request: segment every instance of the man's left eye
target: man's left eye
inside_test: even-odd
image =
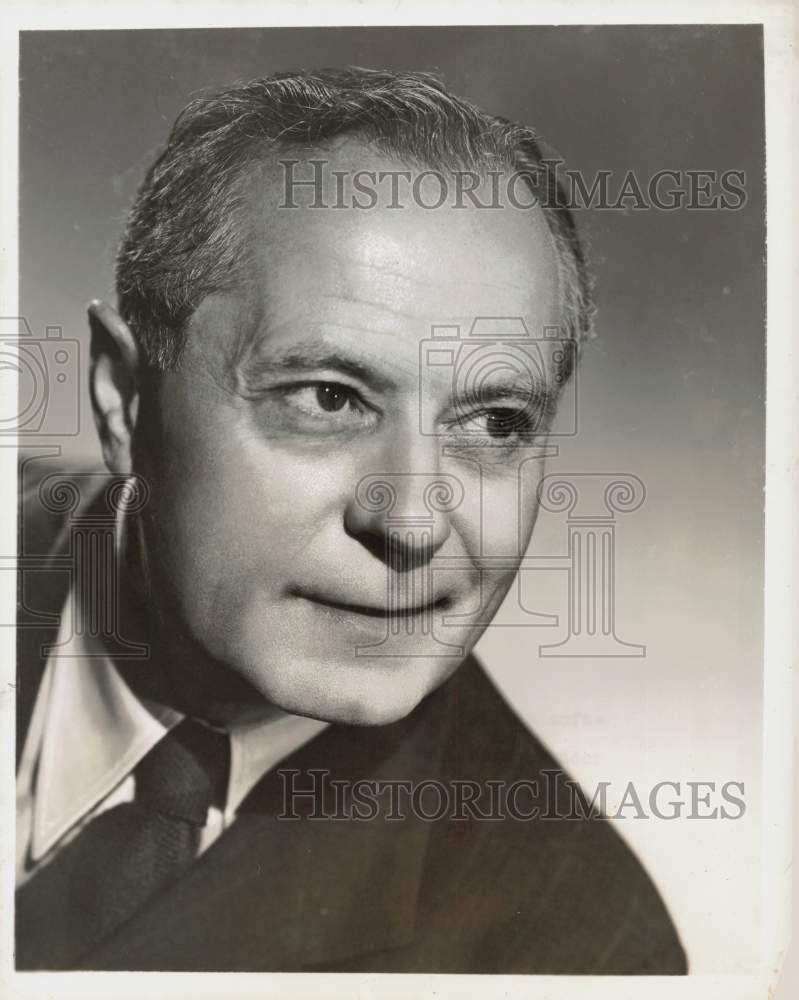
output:
[[[526,420],[526,414],[524,410],[502,409],[495,409],[485,413],[485,426],[489,437],[497,439],[504,439],[528,429],[529,421]]]
[[[492,440],[503,441],[515,436],[524,436],[532,433],[534,421],[526,408],[497,407],[473,414],[469,417],[459,421],[459,430],[472,434],[481,434]]]

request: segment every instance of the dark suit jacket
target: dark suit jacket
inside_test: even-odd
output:
[[[348,818],[310,819],[308,813],[334,808],[329,782],[323,803],[321,768],[329,781],[440,781],[450,792],[458,781],[537,781],[546,788],[545,771],[559,766],[520,721],[472,657],[405,719],[384,727],[331,726],[262,779],[242,805],[237,820],[175,885],[146,904],[124,927],[83,960],[85,969],[260,971],[350,971],[355,972],[684,974],[686,958],[667,911],[641,864],[604,819],[425,819],[404,805],[405,820]],[[44,664],[40,646],[51,637],[54,623],[37,626],[30,616],[59,612],[69,578],[62,570],[25,572],[21,590],[22,622],[18,682],[18,728],[22,739]],[[30,530],[29,512],[25,512],[28,533],[22,548],[43,550],[59,521],[50,514],[39,520],[50,527]],[[279,818],[287,811],[286,790],[290,770],[295,788],[317,787],[317,800],[293,800],[298,819]],[[423,799],[425,811],[433,813],[437,800],[434,792]],[[572,803],[560,798],[557,811],[568,812]],[[519,809],[529,810],[530,799],[519,796]]]

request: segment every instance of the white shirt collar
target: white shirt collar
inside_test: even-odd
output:
[[[181,718],[180,714],[164,707],[146,706],[125,683],[108,657],[95,643],[83,636],[70,636],[73,596],[70,592],[65,603],[56,648],[50,656],[38,695],[31,726],[33,739],[39,736],[31,843],[31,852],[34,859],[40,858],[76,823],[91,810],[126,777],[147,753]]]
[[[51,655],[41,684],[20,771],[34,771],[25,765],[25,757],[36,756],[30,853],[34,861],[44,856],[65,834],[123,781],[156,743],[184,717],[171,708],[142,700],[131,690],[109,658],[90,639],[72,637],[69,657]],[[265,720],[231,726],[231,765],[225,812],[229,819],[255,784],[279,762],[327,727],[325,722],[283,713]],[[62,615],[62,631],[70,620],[72,595],[68,597]]]

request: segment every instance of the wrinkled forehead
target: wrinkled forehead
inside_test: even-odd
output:
[[[348,249],[360,249],[364,256],[378,251],[376,237],[383,237],[379,252],[391,254],[387,261],[426,264],[425,248],[448,261],[468,248],[483,259],[500,256],[507,270],[534,281],[542,265],[556,266],[555,246],[541,206],[520,173],[499,165],[481,168],[434,167],[403,162],[353,137],[344,137],[319,150],[277,152],[261,163],[250,178],[246,195],[256,227],[253,237],[268,249],[267,234],[271,232],[275,246],[291,241],[311,244],[337,234],[348,241]]]
[[[280,161],[265,162],[248,178],[246,223],[247,259],[238,288],[217,300],[217,307],[239,315],[226,327],[235,337],[236,355],[299,338],[364,339],[386,338],[385,350],[399,350],[398,337],[411,349],[437,325],[470,327],[477,318],[523,318],[533,336],[561,320],[556,249],[541,207],[519,207],[506,200],[489,201],[498,182],[487,175],[474,181],[474,200],[457,200],[454,186],[440,206],[442,185],[456,185],[455,174],[402,164],[367,147],[351,142],[303,157],[293,152],[282,157],[308,187],[296,187],[289,199]]]

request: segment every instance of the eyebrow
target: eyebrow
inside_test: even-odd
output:
[[[492,402],[519,398],[528,399],[532,397],[543,398],[548,395],[548,387],[538,379],[534,381],[517,381],[505,383],[495,383],[484,386],[472,394],[483,401]],[[470,395],[467,391],[466,395],[467,399]]]
[[[283,351],[279,351],[266,357],[253,357],[243,364],[239,371],[239,376],[246,388],[252,388],[261,377],[285,374],[295,374],[321,369],[333,371],[355,378],[377,391],[389,391],[396,388],[396,382],[363,361],[338,350],[332,349],[325,345],[297,345]]]
[[[462,394],[459,401],[470,403],[478,402],[483,403],[496,403],[509,400],[520,400],[526,402],[533,400],[542,402],[545,407],[549,407],[553,402],[556,395],[546,380],[536,377],[531,379],[514,377],[507,381],[490,383]]]

